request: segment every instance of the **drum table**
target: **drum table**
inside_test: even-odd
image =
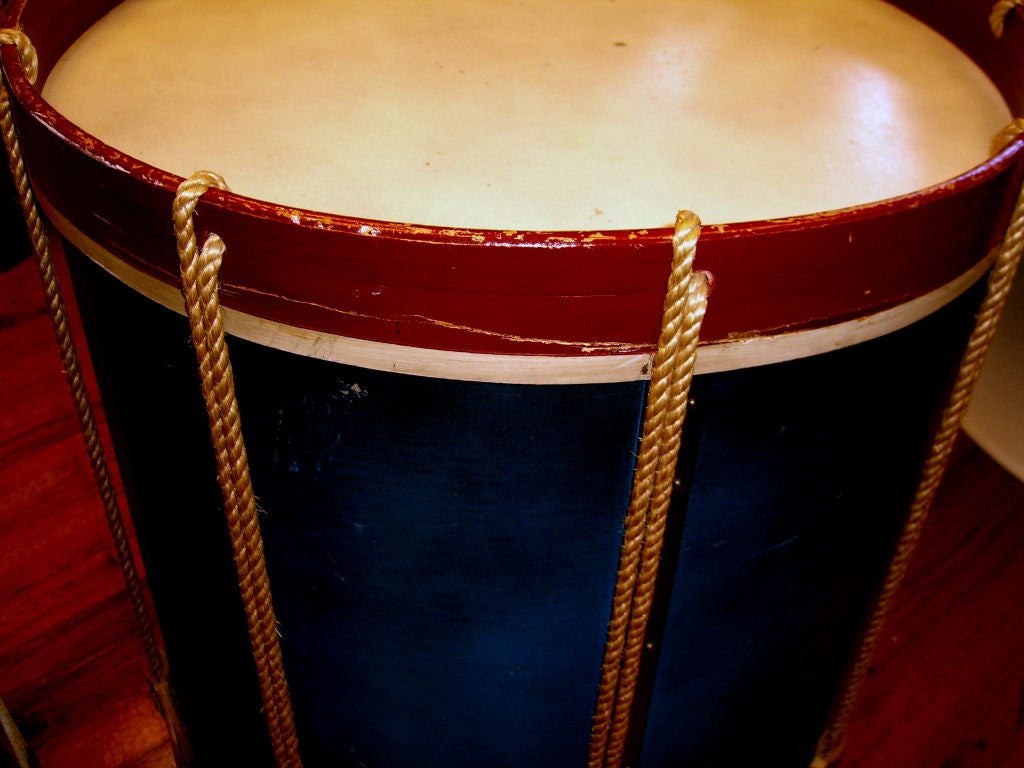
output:
[[[8,0],[0,17],[8,150],[50,296],[58,295],[49,260],[68,266],[157,618],[152,625],[114,500],[107,504],[148,649],[152,677],[184,764],[403,767],[832,765],[841,757],[847,714],[921,526],[1019,256],[1020,114],[1024,108],[1024,24],[1014,1],[651,0],[647,2],[274,2],[270,0]]]

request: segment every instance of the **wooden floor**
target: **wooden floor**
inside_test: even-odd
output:
[[[0,275],[0,694],[44,768],[73,766],[153,768],[172,764],[165,732],[149,697],[141,648],[110,545],[32,265],[28,262]],[[1013,768],[1024,763],[1024,488],[965,440],[961,440],[939,503],[857,709],[844,766],[854,768]]]

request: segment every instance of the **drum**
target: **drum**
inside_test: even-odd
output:
[[[181,177],[204,165],[223,173],[235,192],[210,189],[195,207],[195,227],[227,244],[218,280],[301,756],[307,766],[570,766],[587,764],[647,390],[673,253],[674,212],[691,207],[703,218],[695,265],[711,286],[636,693],[628,714],[624,765],[808,765],[913,499],[936,417],[946,400],[1021,182],[1021,141],[990,153],[987,141],[1024,107],[1024,26],[1013,11],[1000,38],[989,27],[990,1],[850,2],[823,25],[874,40],[875,54],[896,51],[925,74],[924,101],[964,90],[968,103],[936,105],[929,129],[940,132],[962,115],[984,142],[958,137],[931,147],[921,133],[900,134],[901,86],[847,41],[809,42],[807,56],[836,52],[853,64],[812,98],[802,94],[814,59],[788,59],[777,91],[753,114],[749,95],[705,94],[707,110],[685,108],[689,82],[742,56],[713,46],[722,28],[753,31],[737,50],[761,58],[765,39],[795,51],[817,3],[666,3],[578,12],[567,3],[389,6],[384,20],[368,21],[370,3],[319,4],[301,32],[279,24],[305,4],[199,4],[221,19],[181,17],[176,2],[13,0],[1,26],[23,29],[39,53],[39,81],[31,85],[12,45],[0,50],[22,148],[40,205],[60,235],[54,250],[68,262],[192,753],[198,765],[270,764],[270,751],[179,284],[171,208]],[[150,143],[154,152],[212,123],[201,160],[162,158],[73,117],[76,92],[92,102],[143,78],[140,61],[162,62],[158,39],[130,31],[91,77],[60,87],[55,68],[66,51],[96,49],[83,35],[111,9],[179,42],[160,77],[184,82],[166,114],[99,102],[113,124],[160,128],[183,114],[184,122]],[[788,114],[842,90],[860,97],[846,114],[855,131],[827,149],[810,149]],[[336,59],[353,74],[368,56],[387,73],[405,62],[419,79],[405,92],[372,76],[354,86],[323,74]],[[228,70],[231,58],[261,68],[209,100],[179,101]],[[672,139],[693,114],[726,143],[716,161],[698,138]],[[667,119],[644,112],[613,142],[600,126],[658,101],[670,102]],[[248,127],[281,124],[301,141],[279,152],[276,138],[244,141]],[[891,23],[946,53],[941,66],[887,34]],[[884,186],[831,196],[858,161]],[[780,181],[801,151],[813,157],[818,183]],[[353,134],[315,127],[310,108],[356,118]],[[973,87],[937,87],[933,79],[967,63]],[[777,133],[756,148],[719,118]],[[531,89],[547,70],[558,74],[544,112]],[[494,56],[487,65],[461,63],[466,40]],[[332,149],[306,164],[306,134]],[[651,75],[636,96],[623,81],[630,71]],[[935,178],[887,177],[900,162]],[[442,123],[428,144],[423,107]],[[409,133],[381,139],[384,117]],[[270,175],[286,177],[291,188],[261,188]],[[419,44],[436,46],[426,58],[405,58]],[[662,155],[617,157],[654,146]],[[243,100],[239,82],[259,86]],[[632,134],[648,126],[669,137]]]

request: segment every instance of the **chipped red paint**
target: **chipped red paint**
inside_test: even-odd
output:
[[[477,352],[561,355],[649,351],[656,341],[671,249],[671,230],[556,232],[465,230],[375,221],[287,208],[212,190],[197,207],[198,229],[220,233],[229,248],[221,276],[224,305],[259,317],[344,336],[430,348]],[[696,265],[713,276],[714,291],[702,333],[703,343],[823,326],[876,313],[939,288],[983,260],[1002,234],[1021,175],[1022,140],[988,162],[946,183],[876,204],[788,219],[703,227]],[[126,156],[83,132],[52,109],[24,79],[13,48],[5,46],[0,59],[16,95],[15,116],[33,181],[40,198],[82,233],[129,264],[172,285],[178,281],[169,209],[180,178]],[[897,3],[958,43],[998,84],[1015,114],[1024,111],[1024,19],[1010,24],[1004,38],[996,41],[988,29],[989,0],[961,0],[939,3],[912,0]],[[2,24],[23,27],[38,48],[43,79],[61,52],[115,3],[110,0],[13,0]]]

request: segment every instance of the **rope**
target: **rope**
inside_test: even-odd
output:
[[[168,677],[167,664],[152,623],[130,545],[124,521],[111,480],[104,451],[85,387],[54,265],[46,227],[38,209],[14,125],[11,104],[12,97],[5,82],[0,91],[0,127],[11,173],[25,220],[36,264],[43,286],[47,305],[79,424],[94,477],[104,509],[106,521],[114,545],[116,560],[122,573],[131,606],[140,632],[151,677],[151,684],[157,704],[168,724],[172,747],[180,764],[188,764],[180,724],[177,719]],[[38,59],[29,38],[19,29],[0,29],[0,45],[16,45],[25,78],[33,85],[38,73]]]
[[[1024,6],[1024,0],[999,0],[994,6],[990,14],[989,21],[992,31],[996,38],[1001,38],[1004,33],[1007,16],[1015,8]]]
[[[701,224],[692,212],[680,212],[673,241],[674,255],[664,306],[661,336],[654,359],[630,504],[627,515],[592,730],[588,768],[614,768],[622,765],[658,568],[663,544],[671,493],[696,356],[698,337],[706,306],[708,287],[705,275],[691,273]]]
[[[0,732],[12,758],[15,761],[13,765],[17,768],[34,768],[38,766],[38,762],[21,733],[17,725],[2,699],[0,699]]]
[[[179,186],[172,210],[179,257],[183,294],[197,356],[202,393],[205,401],[221,491],[264,709],[276,763],[279,768],[297,768],[301,765],[290,697],[286,681],[256,507],[238,409],[219,300],[218,274],[226,247],[219,236],[210,233],[201,251],[197,246],[192,217],[199,199],[209,188],[228,189],[222,178],[211,172],[199,171]]]
[[[941,415],[906,522],[872,613],[864,631],[842,690],[819,742],[811,768],[825,768],[836,765],[843,751],[852,707],[866,677],[887,617],[906,574],[929,511],[936,495],[987,353],[992,341],[1024,249],[1024,188],[1022,186],[1007,230],[988,280],[987,291],[980,308],[947,403]],[[1024,122],[1015,121],[1016,129],[1004,131],[1007,143],[1024,133]]]
[[[993,155],[997,154],[1007,147],[1019,136],[1024,132],[1024,118],[1016,118],[999,132],[993,139],[991,150]]]

